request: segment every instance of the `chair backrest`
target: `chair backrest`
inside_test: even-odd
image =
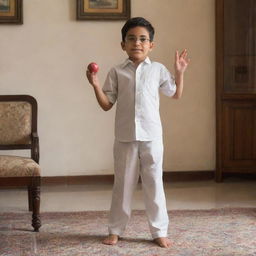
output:
[[[22,149],[31,148],[31,137],[32,133],[37,132],[37,104],[36,100],[32,96],[26,95],[0,95],[0,149]]]

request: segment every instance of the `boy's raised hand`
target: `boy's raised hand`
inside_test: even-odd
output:
[[[98,77],[97,74],[97,69],[96,72],[95,72],[89,68],[87,66],[86,75],[89,82],[93,87],[97,100],[102,109],[106,111],[111,109],[113,105],[109,100],[108,98],[102,89],[99,83]]]
[[[175,62],[174,66],[175,70],[175,73],[183,74],[185,71],[189,63],[189,59],[187,57],[187,50],[185,49],[181,52],[180,56],[178,50],[176,51],[175,56]]]

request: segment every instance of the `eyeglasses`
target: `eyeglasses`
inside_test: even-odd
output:
[[[150,39],[143,37],[138,38],[136,37],[127,37],[126,39],[125,37],[125,42],[130,43],[135,43],[138,41],[140,42],[138,43],[145,44],[150,41]]]

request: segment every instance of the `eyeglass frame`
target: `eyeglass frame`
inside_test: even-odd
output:
[[[137,43],[138,40],[140,44],[147,44],[145,43],[150,42],[152,41],[148,38],[142,37],[138,38],[134,36],[130,36],[129,38],[129,36],[125,38],[125,42],[128,43]]]

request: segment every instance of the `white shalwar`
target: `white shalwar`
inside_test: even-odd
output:
[[[174,79],[169,72],[162,64],[155,62],[151,62],[148,57],[136,67],[132,61],[128,59],[123,63],[111,69],[104,84],[103,89],[109,100],[113,104],[117,101],[115,124],[115,132],[114,155],[115,179],[110,213],[109,226],[109,233],[121,236],[124,231],[131,214],[131,204],[132,196],[138,182],[139,176],[141,176],[145,205],[151,233],[153,239],[160,237],[166,237],[169,223],[163,186],[162,177],[163,148],[162,137],[162,129],[159,111],[159,91],[168,96],[173,96],[176,91],[176,87]]]

